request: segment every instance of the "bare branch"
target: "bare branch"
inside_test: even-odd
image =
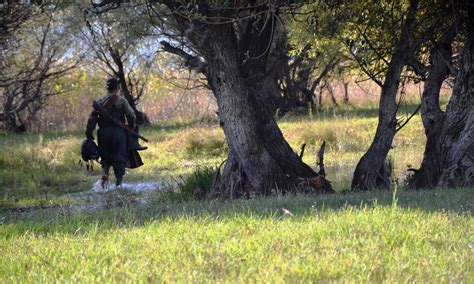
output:
[[[162,49],[166,51],[179,56],[185,60],[185,66],[189,66],[189,67],[197,72],[199,72],[205,74],[207,73],[207,63],[199,57],[193,56],[187,53],[183,50],[179,48],[173,46],[167,42],[165,41],[161,41]]]

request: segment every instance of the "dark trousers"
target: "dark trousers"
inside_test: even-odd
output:
[[[99,154],[101,158],[102,173],[108,175],[110,167],[113,167],[115,176],[117,180],[117,184],[120,184],[122,182],[122,178],[125,173],[125,169],[127,157],[127,135],[124,129],[112,126],[110,127],[105,127],[99,128],[98,133],[98,140]]]

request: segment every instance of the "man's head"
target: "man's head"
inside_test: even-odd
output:
[[[119,91],[120,89],[120,81],[116,78],[111,78],[107,80],[107,82],[106,87],[108,92],[111,93],[115,93]]]

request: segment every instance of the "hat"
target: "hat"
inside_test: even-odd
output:
[[[107,89],[109,92],[114,91],[117,89],[120,83],[120,82],[117,78],[113,77],[113,78],[108,79],[106,85]]]

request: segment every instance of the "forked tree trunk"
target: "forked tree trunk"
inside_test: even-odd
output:
[[[421,111],[421,116],[427,140],[425,147],[424,158],[420,169],[415,171],[415,173],[408,183],[408,188],[431,188],[435,187],[440,176],[440,167],[438,163],[438,148],[437,144],[441,134],[444,117],[444,112],[440,109],[439,98],[441,87],[443,82],[449,74],[449,69],[445,61],[450,59],[452,54],[451,47],[451,43],[454,37],[454,29],[450,28],[445,34],[439,43],[436,44],[431,51],[431,65],[428,71],[428,76],[425,82],[422,96]]]
[[[379,106],[379,115],[378,124],[375,136],[368,150],[363,156],[358,163],[355,170],[351,186],[353,190],[366,190],[374,188],[390,188],[390,175],[385,160],[391,147],[396,131],[397,122],[396,118],[397,108],[397,104],[396,97],[399,85],[402,70],[406,62],[407,57],[410,50],[411,30],[412,30],[418,6],[418,0],[412,0],[410,3],[410,8],[400,36],[399,42],[391,58],[382,88]]]
[[[440,123],[440,129],[427,146],[424,159],[421,168],[414,178],[412,186],[416,188],[425,187],[451,187],[474,186],[474,29],[474,6],[470,5],[463,6],[467,11],[467,17],[464,19],[466,35],[465,45],[463,51],[459,71],[456,77],[455,87],[443,118]]]
[[[452,95],[444,115],[439,109],[438,97],[431,93],[425,92],[423,97],[427,112],[422,117],[428,139],[426,146],[424,158],[421,167],[414,175],[409,184],[410,188],[458,187],[463,186],[474,186],[474,30],[474,7],[471,0],[471,5],[464,3],[463,9],[468,11],[460,15],[467,15],[464,19],[465,42],[460,65]],[[445,56],[450,56],[450,47],[446,41],[442,50]],[[440,66],[448,67],[439,62]],[[438,60],[444,60],[440,56]],[[445,68],[442,72],[448,72]]]

